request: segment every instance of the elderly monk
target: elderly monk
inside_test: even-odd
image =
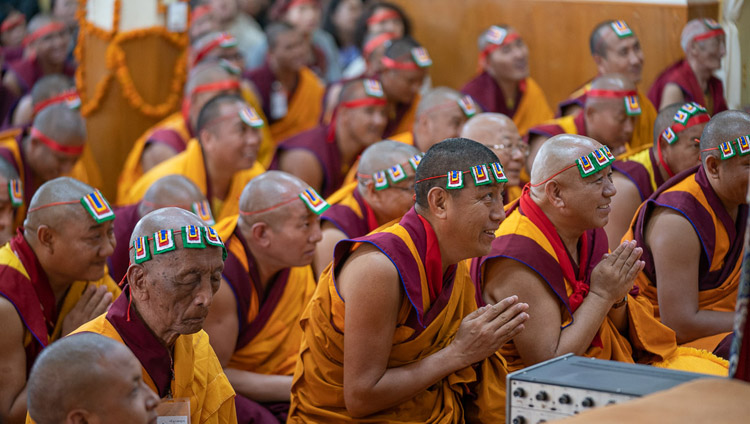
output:
[[[17,171],[9,162],[0,157],[0,243],[5,244],[13,237],[15,227],[14,222],[17,209],[23,205],[23,185],[18,175]]]
[[[15,131],[11,130],[0,135],[0,156],[15,167],[23,184],[24,196],[24,204],[20,206],[16,214],[15,226],[20,227],[26,215],[27,206],[40,185],[55,178],[73,173],[76,163],[84,151],[86,139],[86,129],[84,121],[79,112],[63,104],[56,104],[42,110],[34,119],[33,123],[30,127]]]
[[[24,95],[10,115],[7,116],[3,126],[7,128],[11,126],[24,126],[30,124],[37,113],[42,109],[52,104],[65,102],[72,107],[77,107],[81,103],[75,91],[75,86],[73,80],[64,75],[58,74],[50,74],[42,77],[35,83],[29,94]]]
[[[2,84],[16,95],[21,96],[31,90],[38,79],[45,75],[56,74],[63,74],[69,77],[73,77],[76,68],[67,58],[70,37],[68,29],[63,22],[50,15],[39,14],[32,18],[28,26],[28,34],[25,39],[25,58],[8,64],[8,69],[3,78]]]
[[[308,185],[297,178],[279,171],[269,171],[250,181],[241,195],[239,215],[227,218],[216,225],[217,231],[226,242],[229,253],[223,274],[223,282],[215,296],[205,328],[227,376],[238,394],[237,400],[238,422],[246,423],[284,422],[288,411],[291,385],[302,333],[297,324],[316,286],[316,281],[310,266],[315,248],[321,237],[319,215],[327,206]]]
[[[381,59],[379,78],[382,83],[388,103],[388,124],[383,133],[383,138],[409,131],[413,128],[417,108],[420,102],[420,93],[424,80],[428,75],[427,69],[432,65],[432,61],[426,49],[411,37],[407,36],[399,39],[392,40]]]
[[[0,357],[0,382],[0,418],[4,422],[13,423],[22,422],[26,412],[26,381],[28,373],[42,349],[52,342],[105,311],[114,297],[121,291],[105,272],[106,257],[112,253],[114,248],[113,225],[114,213],[99,192],[85,184],[63,176],[43,184],[32,198],[23,230],[0,249]]]
[[[706,124],[710,119],[705,108],[695,103],[677,104],[662,109],[658,114],[653,133],[654,146],[629,155],[617,161],[612,165],[613,173],[612,178],[618,194],[612,198],[611,211],[605,230],[608,236],[610,249],[614,250],[629,228],[634,215],[640,205],[670,178],[688,169],[700,164],[699,139]]]
[[[108,258],[108,262],[110,274],[115,281],[121,281],[125,275],[130,264],[129,257],[129,243],[132,232],[139,220],[144,216],[152,211],[166,207],[178,207],[192,212],[199,216],[208,225],[214,225],[215,221],[212,214],[209,202],[196,184],[183,175],[166,175],[153,183],[145,193],[142,200],[132,205],[116,208],[115,233],[117,244],[113,254]]]
[[[238,96],[229,94],[222,94],[210,100],[202,109],[197,122],[198,140],[191,140],[185,151],[153,168],[137,181],[131,188],[121,203],[127,205],[137,203],[155,181],[167,175],[175,174],[185,176],[198,186],[209,201],[217,220],[237,213],[239,196],[244,187],[250,179],[263,172],[264,168],[256,160],[260,137],[259,129],[265,124],[259,115]]]
[[[633,134],[636,117],[641,114],[640,100],[634,85],[624,75],[616,74],[599,76],[592,83],[587,95],[585,108],[575,115],[558,118],[533,128],[529,130],[528,139],[530,151],[526,163],[526,167],[529,172],[533,172],[532,166],[537,152],[548,138],[561,134],[574,134],[594,138],[608,147],[615,156],[632,151],[626,146]]]
[[[695,102],[707,108],[708,112],[713,115],[728,109],[723,92],[723,86],[721,81],[712,74],[721,68],[721,60],[726,53],[725,42],[725,33],[719,24],[712,19],[694,19],[687,23],[681,34],[681,45],[686,57],[670,66],[659,75],[649,91],[648,95],[652,102],[661,109],[674,103]]]
[[[179,208],[163,208],[146,215],[137,224],[131,238],[131,263],[126,276],[123,295],[114,302],[108,311],[77,329],[75,333],[88,332],[98,333],[125,344],[139,360],[144,382],[163,399],[173,399],[189,418],[181,413],[183,422],[219,424],[236,423],[234,392],[202,328],[214,296],[220,285],[225,251],[223,243],[215,231],[194,214]]]
[[[725,111],[713,117],[705,127],[700,139],[701,165],[680,173],[659,188],[639,209],[626,238],[634,238],[644,250],[645,268],[635,281],[652,302],[663,323],[674,329],[679,343],[712,350],[732,328],[740,271],[747,214],[746,198],[750,160],[750,114],[738,111]]]
[[[248,75],[257,88],[263,105],[263,111],[270,123],[271,136],[276,144],[286,139],[316,126],[320,117],[325,89],[324,85],[314,72],[305,66],[309,45],[301,32],[286,22],[276,22],[266,26],[266,34],[269,48],[267,60],[261,67],[251,71]]]
[[[478,41],[480,74],[466,84],[461,91],[472,96],[480,105],[484,111],[504,114],[512,118],[520,133],[525,135],[529,128],[553,118],[553,113],[540,87],[529,75],[529,49],[518,32],[509,26],[503,25],[492,25],[480,35]]]
[[[478,309],[466,259],[488,253],[494,233],[504,216],[501,193],[506,179],[494,153],[478,143],[465,139],[450,139],[434,145],[421,160],[416,175],[416,205],[398,223],[360,238],[340,242],[336,247],[333,264],[326,269],[301,320],[303,338],[293,384],[289,422],[391,422],[500,422],[504,420],[505,368],[501,357],[496,353],[499,347],[522,330],[527,305],[516,303],[515,297]]]
[[[363,152],[358,165],[355,182],[346,185],[327,199],[332,205],[321,217],[322,240],[316,249],[314,267],[316,275],[320,275],[332,259],[335,246],[341,240],[362,237],[383,225],[400,218],[413,206],[414,176],[422,155],[414,146],[389,140],[383,140],[372,145]]]
[[[499,351],[507,361],[509,370],[517,370],[567,353],[623,362],[661,363],[671,367],[692,369],[689,365],[697,365],[701,371],[726,375],[726,364],[715,358],[701,359],[701,354],[683,348],[694,363],[686,364],[677,348],[674,333],[654,318],[651,303],[633,287],[634,278],[644,265],[639,259],[643,251],[632,241],[625,241],[609,255],[606,234],[602,228],[607,221],[610,199],[616,192],[610,178],[613,157],[607,148],[590,138],[574,135],[561,135],[553,138],[540,149],[531,177],[520,199],[507,208],[508,216],[498,230],[489,255],[473,261],[472,271],[484,301],[491,304],[512,294],[529,304],[529,318],[523,331]]]
[[[386,100],[383,87],[377,80],[365,79],[358,79],[347,82],[342,89],[339,102],[332,122],[302,133],[285,141],[279,146],[271,168],[287,172],[300,178],[326,197],[341,187],[349,170],[359,155],[366,147],[379,140],[387,122],[386,113]]]
[[[589,41],[589,45],[592,57],[596,65],[599,76],[616,73],[624,76],[637,86],[641,82],[644,58],[639,39],[633,30],[622,20],[615,21],[609,20],[598,24],[592,32]],[[655,107],[642,92],[637,89],[642,111],[634,120],[634,128],[632,137],[628,144],[634,150],[653,145],[652,132],[657,113]],[[564,116],[575,115],[585,107],[587,93],[591,88],[591,80],[573,93],[558,106],[558,116]]]
[[[488,112],[478,114],[468,120],[461,131],[461,137],[474,140],[484,145],[492,150],[504,166],[505,174],[508,180],[503,195],[505,205],[521,196],[521,174],[529,151],[528,146],[522,138],[514,122],[506,115]]]
[[[64,338],[45,349],[39,357],[31,371],[28,383],[28,394],[29,416],[37,424],[117,422],[131,424],[149,424],[156,423],[159,398],[143,381],[139,361],[127,347],[108,338],[94,333],[83,333]]]

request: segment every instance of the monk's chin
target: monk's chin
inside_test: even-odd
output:
[[[182,321],[179,332],[181,334],[193,334],[199,332],[203,327],[204,321],[205,323],[205,318],[195,318],[193,319],[187,319]]]

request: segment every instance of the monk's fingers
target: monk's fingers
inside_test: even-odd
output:
[[[484,306],[479,308],[475,310],[466,316],[464,317],[463,322],[467,322],[475,320],[479,318],[488,311],[491,305],[486,305]]]
[[[529,316],[527,312],[522,312],[513,317],[510,321],[506,323],[495,331],[496,339],[501,339],[502,345],[514,337],[524,329],[524,323],[528,320]]]
[[[500,328],[507,324],[520,315],[524,314],[528,309],[528,304],[524,303],[518,303],[513,305],[507,309],[493,320],[492,322],[494,329]]]
[[[645,262],[640,260],[636,260],[634,266],[629,269],[627,274],[626,275],[626,281],[630,282],[634,281],[637,275],[637,274],[641,272],[645,266]]]
[[[619,271],[624,269],[628,260],[629,260],[632,253],[636,246],[634,241],[627,241],[621,245],[623,248],[619,253],[616,258],[614,264],[614,268]]]
[[[109,294],[109,300],[111,300],[111,295],[106,289],[106,287],[102,286],[100,287],[96,287],[93,294],[85,306],[85,310],[88,314],[92,314],[99,309],[100,305]]]
[[[495,321],[509,311],[518,306],[516,303],[519,298],[515,295],[505,298],[498,302],[493,305],[490,305],[489,310],[481,317],[487,322],[491,322]]]
[[[642,252],[642,248],[636,247],[631,250],[629,255],[625,259],[622,269],[622,273],[625,274],[629,273],[633,268],[638,268],[637,262],[641,256]]]
[[[88,285],[83,291],[76,305],[77,307],[85,308],[90,302],[92,298],[95,294],[97,290],[97,287],[93,285]]]
[[[93,318],[107,311],[108,308],[112,301],[112,295],[109,291],[104,294],[96,305],[92,312]]]

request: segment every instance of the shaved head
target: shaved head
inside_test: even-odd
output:
[[[359,79],[355,79],[343,83],[341,91],[339,95],[339,103],[346,102],[359,99],[364,98],[368,96],[365,90],[364,83],[365,79],[360,78]]]
[[[654,124],[653,132],[654,146],[658,144],[660,136],[664,130],[671,126],[674,121],[674,116],[683,105],[683,103],[677,103],[667,106],[659,111]]]
[[[596,149],[601,148],[602,144],[593,139],[581,135],[565,134],[561,134],[548,139],[540,148],[534,160],[530,178],[531,188],[532,194],[541,195],[545,190],[544,185],[534,186],[540,184],[576,161],[579,157],[587,155]],[[580,176],[572,172],[559,175],[561,179],[569,179]]]
[[[252,213],[267,209],[286,201],[294,199],[303,191],[310,187],[298,178],[285,172],[272,170],[264,173],[252,179],[245,187],[240,197],[240,211]],[[281,218],[285,216],[285,211],[288,205],[284,205],[268,211],[242,217],[248,225],[261,221],[274,225],[279,223]]]
[[[518,186],[520,182],[520,176],[526,160],[528,151],[528,144],[524,142],[513,121],[505,115],[497,113],[480,113],[469,119],[464,125],[460,134],[463,137],[474,140],[488,147],[497,155],[504,169],[508,182],[508,186]]]
[[[391,140],[382,140],[368,147],[361,155],[358,169],[358,173],[371,175],[375,172],[382,171],[395,165],[406,163],[412,157],[420,153],[418,149],[411,145]]]
[[[624,75],[620,74],[608,74],[595,78],[591,84],[591,90],[615,90],[620,91],[624,90],[629,91],[635,91],[636,87],[632,81]],[[615,101],[621,103],[623,102],[621,98],[603,98],[587,96],[586,103],[586,108],[593,107],[603,104],[614,104]]]
[[[461,137],[468,138],[484,144],[483,140],[488,139],[492,139],[492,134],[499,130],[512,129],[518,132],[517,128],[513,121],[505,115],[498,113],[481,113],[469,119],[464,125],[461,133]]]
[[[90,193],[94,192],[94,188],[84,183],[69,177],[60,177],[42,184],[31,199],[28,212],[24,223],[26,233],[35,231],[39,226],[44,225],[53,228],[59,228],[72,221],[80,220],[89,215],[81,204],[80,199]],[[65,203],[72,202],[68,204],[61,204],[49,207],[42,207],[55,203]],[[39,207],[43,208],[34,211]]]
[[[412,49],[418,47],[422,47],[418,42],[411,37],[407,35],[402,38],[393,40],[387,48],[385,52],[385,56],[389,58],[393,59],[397,61],[402,61],[405,59],[410,57]]]
[[[14,166],[9,163],[6,159],[0,157],[0,177],[7,179],[5,180],[18,179],[19,177],[18,172]]]
[[[44,76],[35,83],[31,91],[32,106],[49,99],[62,93],[75,88],[75,86],[72,80],[66,76],[61,74],[53,74]]]
[[[151,185],[144,195],[142,205],[141,215],[145,215],[154,210],[172,206],[190,210],[193,203],[205,201],[205,197],[198,187],[190,180],[184,176],[175,174],[162,177]]]
[[[63,22],[50,14],[41,14],[41,13],[34,16],[29,22],[27,28],[27,33],[30,34],[41,28],[46,25],[55,22]]]
[[[205,223],[195,214],[184,209],[173,207],[166,207],[151,212],[139,220],[132,233],[130,240],[131,245],[136,238],[146,236],[150,237],[159,230],[180,230],[182,226],[192,225],[199,227],[206,227]],[[175,242],[181,238],[176,236]],[[132,252],[131,254],[131,262],[133,262]]]
[[[237,76],[231,73],[226,66],[218,62],[202,62],[191,69],[185,85],[184,92],[186,96],[190,96],[197,86],[225,80],[236,80]]]
[[[602,22],[595,27],[590,36],[589,45],[592,56],[597,56],[606,57],[607,51],[607,46],[604,34],[612,31],[611,24],[615,21],[609,20]]]
[[[743,136],[750,135],[750,114],[737,110],[730,110],[719,113],[713,116],[704,129],[700,139],[701,159],[704,163],[707,156],[712,155],[717,156],[720,154],[716,151],[704,151],[707,149],[718,147],[721,143],[734,140]]]
[[[416,113],[416,117],[418,118],[426,113],[432,112],[435,108],[447,103],[452,102],[457,103],[462,97],[461,93],[449,87],[437,87],[432,89],[421,98]]]
[[[72,109],[64,104],[56,104],[43,109],[34,119],[32,126],[54,140],[58,143],[64,146],[80,146],[85,144],[86,136],[86,128],[84,120],[78,110]]]

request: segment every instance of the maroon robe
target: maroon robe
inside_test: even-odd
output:
[[[18,163],[12,151],[4,147],[0,147],[0,156],[11,164],[15,168],[19,175],[23,175],[23,184],[24,204],[28,206],[38,187],[34,185],[33,170],[28,164],[24,155],[24,151],[22,147],[22,141],[28,134],[31,126],[24,126],[16,137],[17,148],[20,154],[21,163]]]
[[[35,57],[23,59],[8,64],[8,72],[13,72],[18,80],[21,91],[21,95],[28,93],[33,87],[35,83],[45,75],[41,66]],[[73,63],[68,61],[64,65],[62,74],[71,78],[73,78],[75,74],[75,67]]]
[[[130,263],[129,256],[130,238],[137,222],[141,219],[138,212],[141,202],[137,202],[139,203],[115,209],[116,214],[114,229],[114,234],[116,241],[116,246],[112,255],[107,259],[110,275],[115,282],[120,282],[125,276]]]
[[[461,90],[462,93],[470,95],[481,107],[483,111],[488,112],[500,113],[512,118],[515,115],[516,109],[520,103],[524,90],[524,85],[521,83],[514,103],[514,109],[508,109],[502,89],[497,83],[494,78],[485,71],[467,83]]]
[[[370,207],[362,197],[358,189],[354,188],[353,196],[359,205],[362,215],[361,219],[350,207],[340,204],[332,204],[321,216],[321,220],[329,222],[345,234],[347,238],[355,238],[364,236],[377,228],[378,226],[374,213]]]
[[[645,166],[638,162],[625,160],[618,160],[611,165],[613,169],[621,173],[633,183],[637,188],[642,202],[651,196],[654,192],[651,182],[651,178],[649,173]],[[654,178],[657,188],[664,184],[664,181],[658,167],[658,163],[654,154],[653,148],[649,148],[649,157],[654,174]]]
[[[685,102],[695,102],[709,109],[709,114],[713,116],[717,113],[724,111],[728,109],[723,93],[723,86],[721,81],[712,75],[709,79],[707,83],[708,90],[712,100],[712,108],[710,108],[702,90],[687,60],[682,59],[669,67],[659,75],[648,92],[648,97],[654,106],[658,108],[661,104],[663,89],[669,83],[677,84],[680,88],[683,94]]]

